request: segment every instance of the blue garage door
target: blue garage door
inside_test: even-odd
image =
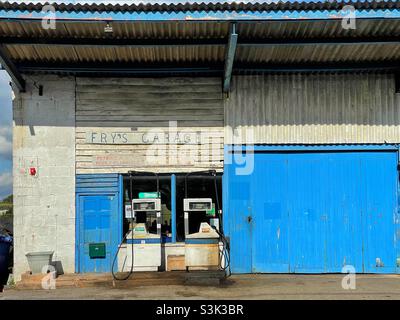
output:
[[[254,171],[249,175],[236,175],[238,165],[226,163],[224,176],[225,216],[224,221],[225,233],[231,238],[231,263],[233,272],[242,273],[258,272],[305,273],[341,272],[343,265],[354,265],[356,272],[375,273],[398,273],[399,254],[398,243],[400,236],[398,202],[398,150],[362,150],[356,151],[342,150],[310,149],[305,151],[291,150],[271,150],[266,147],[259,147],[254,152]]]
[[[87,273],[88,272],[110,272],[114,256],[121,238],[122,218],[121,212],[120,185],[121,182],[119,176],[114,174],[106,174],[102,175],[77,175],[77,223],[76,256],[77,260],[76,267],[77,272]],[[90,257],[89,252],[89,244],[105,244],[105,257]]]

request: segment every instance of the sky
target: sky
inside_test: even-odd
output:
[[[0,70],[0,200],[4,198],[12,193],[12,106],[11,89],[9,85],[10,78],[4,70]]]

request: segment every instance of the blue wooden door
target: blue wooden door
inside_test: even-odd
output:
[[[118,198],[117,194],[106,194],[104,195],[79,195],[78,204],[79,202],[79,217],[80,229],[79,242],[79,272],[111,272],[111,267],[118,243],[119,236],[118,235]],[[104,258],[90,258],[89,253],[89,243],[105,243],[106,249],[106,254]]]

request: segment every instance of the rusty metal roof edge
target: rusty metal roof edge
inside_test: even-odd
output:
[[[32,2],[18,2],[0,1],[0,10],[18,10],[41,11],[44,5],[52,5],[57,11],[68,12],[148,12],[159,12],[204,11],[272,11],[291,10],[295,11],[322,10],[338,10],[342,9],[344,5],[352,5],[356,9],[362,10],[371,9],[382,9],[387,10],[400,8],[400,1],[392,0],[379,1],[379,0],[340,0],[336,1],[266,1],[262,2],[252,1],[245,2],[225,1],[191,2],[186,2],[176,1],[157,3],[159,2],[147,2],[131,1],[129,2],[119,1],[96,3],[76,2],[72,3],[40,1]]]

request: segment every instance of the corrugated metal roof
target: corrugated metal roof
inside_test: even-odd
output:
[[[18,63],[23,62],[68,62],[75,63],[94,62],[167,63],[178,62],[187,63],[196,62],[219,63],[224,61],[225,47],[229,33],[229,23],[212,21],[202,22],[190,22],[175,21],[162,23],[156,22],[114,22],[112,39],[127,39],[131,40],[150,39],[221,39],[221,45],[206,45],[147,47],[112,46],[96,47],[74,45],[62,46],[47,44],[34,45],[35,41],[30,44],[5,44],[6,49],[13,60]],[[263,39],[278,40],[284,45],[259,46],[238,46],[235,62],[248,63],[284,63],[364,61],[396,61],[400,59],[400,44],[350,44],[342,45],[332,44],[299,46],[285,44],[285,40],[302,39],[348,38],[358,39],[367,38],[371,40],[384,37],[396,37],[400,35],[400,20],[359,20],[355,30],[346,30],[342,28],[340,21],[262,22],[238,23],[236,29],[239,36],[239,42]],[[58,22],[57,30],[43,29],[40,22],[25,23],[19,22],[0,22],[0,38],[9,37],[33,39],[64,39],[78,39],[83,45],[86,39],[98,39],[101,45],[101,40],[110,37],[104,31],[104,22],[95,22],[84,24],[77,22]]]
[[[8,45],[7,49],[11,57],[17,64],[25,62],[50,63],[84,63],[88,62],[137,63],[220,63],[224,62],[225,46],[186,46],[143,48],[121,48],[105,47],[95,48],[74,46],[64,47],[16,45]],[[354,62],[373,61],[380,62],[400,60],[400,46],[389,44],[387,45],[330,45],[321,47],[317,45],[310,46],[276,47],[268,48],[238,47],[235,62],[246,64],[283,64],[335,62]]]
[[[35,64],[42,66],[49,64],[58,64],[62,70],[64,65],[75,66],[89,64],[101,68],[101,63],[123,67],[126,64],[142,66],[183,64],[188,65],[216,65],[223,70],[226,48],[230,31],[230,21],[205,20],[201,21],[112,21],[113,34],[104,33],[105,21],[93,20],[89,22],[73,20],[58,20],[56,29],[43,29],[40,20],[6,19],[0,21],[0,42],[11,59],[19,67]],[[277,64],[345,63],[382,62],[398,63],[400,59],[400,43],[396,40],[400,33],[400,19],[356,19],[356,29],[344,29],[340,20],[303,20],[289,21],[269,20],[236,22],[236,31],[239,35],[238,44],[234,65],[261,66]],[[180,10],[186,8],[206,10],[214,8],[237,8],[253,10],[267,8],[271,10],[303,4],[311,6],[332,6],[353,3],[368,6],[400,6],[400,1],[314,1],[308,0],[300,2],[291,1],[281,2],[212,2],[205,3],[189,2],[182,4],[177,1],[159,4],[155,2],[143,4],[138,1],[133,1],[123,5],[118,1],[114,1],[110,4],[58,3],[59,9],[72,10],[137,10],[145,8],[149,10]],[[20,3],[0,2],[0,7],[7,8],[25,7],[34,10],[43,8],[37,3]],[[372,42],[362,44],[354,43],[340,44],[342,39],[366,39]],[[126,40],[123,45],[103,44],[110,39],[117,41]],[[315,43],[302,45],[297,42],[314,39]],[[154,45],[145,46],[140,43],[146,40],[153,41]],[[261,45],[264,40],[278,42],[267,46]],[[180,41],[189,40],[194,42],[189,45],[182,45]],[[339,43],[323,43],[324,38],[331,42],[339,38]],[[375,39],[394,39],[385,41],[374,43]],[[63,45],[54,40],[68,40]],[[159,40],[163,40],[163,45],[158,46]],[[262,42],[258,46],[251,42]],[[294,40],[294,44],[289,43]]]
[[[387,61],[391,61],[400,59],[400,46],[396,45],[327,45],[322,47],[317,45],[311,46],[276,47],[263,48],[239,47],[236,56],[236,62],[240,63],[263,64],[295,64],[300,63],[347,62],[378,61],[382,62]]]
[[[302,1],[265,1],[261,2],[255,1],[238,2],[234,1],[209,1],[205,2],[189,1],[182,2],[182,1],[116,1],[92,1],[92,3],[88,3],[84,1],[56,1],[51,2],[58,11],[95,11],[99,12],[106,11],[189,11],[193,10],[210,11],[220,10],[229,11],[243,10],[248,11],[281,10],[325,10],[340,9],[345,5],[352,5],[357,9],[372,9],[383,8],[387,9],[400,8],[400,2],[395,0],[329,0],[325,1],[311,0],[306,0]],[[0,9],[27,10],[41,10],[43,5],[50,2],[39,1],[27,2],[22,1],[14,2],[5,1],[0,3]]]
[[[258,39],[262,38],[269,39],[322,38],[327,37],[331,38],[346,37],[352,38],[365,37],[400,36],[400,20],[365,20],[359,19],[356,23],[356,29],[344,29],[339,21],[335,20],[307,21],[300,21],[295,23],[291,21],[264,21],[248,23],[237,23],[237,32],[241,39]],[[206,38],[227,39],[229,32],[229,22],[207,21],[172,21],[168,22],[112,22],[113,38],[120,39],[200,39]],[[26,23],[19,21],[1,21],[0,26],[0,37],[63,38],[67,37],[76,38],[93,38],[100,39],[109,37],[104,31],[104,21],[97,21],[85,24],[78,22],[70,22],[58,21],[56,29],[43,29],[40,21],[33,21]]]
[[[208,62],[212,63],[223,62],[225,50],[224,46],[182,46],[166,47],[144,48],[119,48],[107,47],[95,48],[74,46],[62,47],[57,47],[45,46],[45,47],[21,45],[16,46],[12,45],[7,48],[14,61],[18,63],[26,61],[46,63],[59,62],[81,63],[90,62],[136,63],[203,63]]]
[[[254,39],[258,38],[273,39],[306,39],[329,38],[333,39],[342,37],[357,38],[367,37],[372,38],[392,35],[393,36],[400,36],[400,22],[397,20],[387,20],[383,19],[371,20],[364,20],[360,19],[356,21],[356,29],[343,29],[341,21],[333,20],[307,21],[295,22],[290,21],[268,22],[240,23],[237,26],[237,31],[241,39]]]
[[[158,22],[112,22],[113,31],[112,37],[116,39],[186,39],[217,38],[226,38],[229,32],[229,23],[217,22],[214,21],[200,22],[173,21],[160,23]],[[104,31],[105,24],[102,20],[84,24],[79,22],[65,22],[63,21],[57,22],[57,29],[44,29],[39,21],[33,21],[26,23],[19,21],[2,21],[0,24],[0,37],[14,37],[51,38],[66,38],[66,37],[83,39],[88,38],[100,39],[110,37]]]

